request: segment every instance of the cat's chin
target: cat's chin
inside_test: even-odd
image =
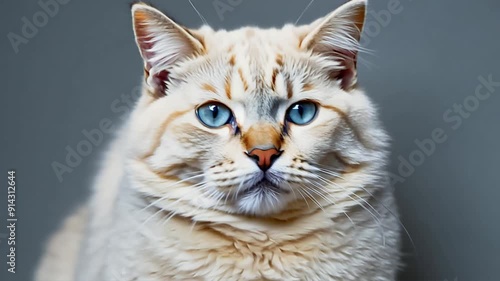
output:
[[[284,210],[288,202],[288,192],[266,180],[264,180],[251,187],[246,189],[239,195],[235,201],[237,212],[248,215],[259,216],[269,216],[278,213],[283,210]]]

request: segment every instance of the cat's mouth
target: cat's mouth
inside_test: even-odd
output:
[[[264,176],[261,180],[246,188],[239,193],[243,194],[251,192],[256,192],[260,191],[262,192],[266,191],[276,193],[288,193],[289,191],[279,186],[279,181],[273,178],[270,178],[266,176]]]
[[[280,187],[268,179],[264,178],[256,183],[242,190],[235,199],[235,203],[238,211],[246,214],[258,216],[266,216],[281,211],[285,206],[287,202],[286,198],[288,191]]]
[[[264,178],[255,184],[243,190],[243,193],[257,189],[268,189],[277,192],[284,191],[284,190],[274,183],[269,180],[265,178]]]
[[[290,198],[290,192],[292,191],[280,185],[284,182],[280,176],[270,174],[272,173],[263,174],[253,180],[255,181],[250,183],[235,194],[233,202],[235,207],[237,208],[237,212],[257,216],[266,216],[280,212],[285,208]]]

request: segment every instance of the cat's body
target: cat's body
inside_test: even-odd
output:
[[[356,89],[355,66],[347,58],[351,53],[347,45],[360,36],[353,34],[343,41],[324,26],[334,23],[341,36],[356,30],[340,27],[348,17],[358,21],[361,13],[364,19],[364,0],[350,3],[324,19],[307,26],[268,30],[245,28],[233,31],[214,31],[207,27],[187,32],[152,8],[141,4],[134,5],[135,32],[145,62],[146,78],[144,93],[130,119],[109,152],[97,181],[91,202],[71,218],[54,238],[38,272],[38,281],[218,280],[394,280],[399,263],[399,226],[392,191],[387,185],[385,174],[387,136],[379,125],[373,106],[361,90]],[[340,59],[330,61],[324,48],[329,46],[328,38],[342,48],[332,54]],[[226,123],[216,127],[220,115],[231,114]],[[60,242],[74,246],[67,252],[57,250]]]

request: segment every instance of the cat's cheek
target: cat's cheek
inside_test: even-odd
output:
[[[290,158],[298,157],[300,156],[313,161],[318,156],[329,152],[334,146],[334,138],[335,126],[333,126],[329,123],[322,123],[324,124],[311,125],[307,127],[305,126],[295,126],[287,138],[285,138],[284,155]]]

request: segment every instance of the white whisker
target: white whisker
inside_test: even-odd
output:
[[[328,184],[332,184],[343,189],[343,190],[348,192],[347,196],[368,212],[375,220],[377,224],[381,230],[381,233],[384,247],[386,244],[386,240],[384,227],[382,223],[378,217],[368,208],[359,202],[350,195],[352,194],[359,198],[360,199],[372,209],[380,215],[377,210],[374,209],[372,205],[368,203],[365,199],[362,198],[358,195],[350,191],[346,188],[331,181],[321,176],[318,176],[320,180]]]
[[[398,224],[402,227],[410,242],[414,252],[416,256],[417,254],[417,250],[414,242],[408,230],[403,223],[399,217],[389,208],[382,202],[375,197],[374,194],[364,187],[362,186],[355,186],[359,188],[360,188],[367,193],[375,200],[380,204],[382,205],[382,207],[388,211],[390,215],[391,215],[397,220]],[[334,171],[323,169],[318,167],[312,166],[314,168],[321,172],[343,180],[347,180],[341,176],[342,175]],[[317,166],[321,166],[327,168],[333,168],[325,165],[316,164]]]
[[[309,8],[315,0],[311,0],[301,13],[295,22],[295,25],[297,25],[300,20],[305,13]]]
[[[198,15],[205,25],[208,25],[208,22],[206,20],[198,10],[192,2],[192,0],[188,0],[190,4],[195,11]]]
[[[203,174],[199,174],[176,182],[165,187],[164,187],[165,189],[170,188],[176,185],[196,178],[202,177],[205,175]],[[167,196],[163,196],[158,199],[150,203],[150,204],[139,210],[139,212],[141,212],[147,209],[161,201],[167,199]],[[199,182],[198,184],[200,184]]]
[[[307,181],[309,182],[315,186],[319,188],[324,192],[327,194],[322,194],[318,192],[317,194],[319,195],[325,200],[333,205],[339,205],[330,199],[325,195],[327,195],[331,196],[335,200],[337,200],[333,195],[326,192],[325,188],[318,184],[311,181]],[[356,226],[356,225],[350,216],[346,212],[342,210],[342,212],[348,219],[353,225],[355,228]]]

